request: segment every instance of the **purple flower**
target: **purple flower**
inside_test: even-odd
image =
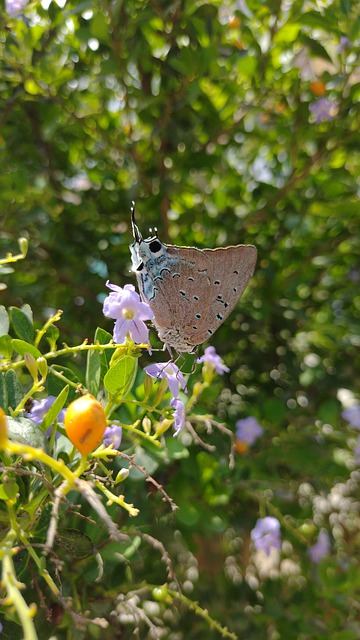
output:
[[[114,449],[118,449],[120,446],[122,438],[122,426],[112,425],[106,428],[104,434],[103,439],[103,443],[106,448],[112,444]]]
[[[229,372],[230,370],[223,362],[220,356],[216,352],[215,347],[210,346],[205,349],[204,355],[195,361],[199,364],[204,362],[206,363],[210,363],[215,369],[218,374],[221,375],[226,372]]]
[[[27,3],[27,0],[6,0],[5,3],[5,7],[7,12],[11,17],[15,17],[19,16],[22,12],[24,8]]]
[[[324,97],[320,97],[316,102],[310,104],[309,109],[310,113],[314,116],[315,123],[318,124],[323,122],[332,120],[335,116],[336,112],[336,107],[334,103],[330,100]]]
[[[316,543],[309,548],[308,551],[310,557],[313,563],[317,564],[321,559],[329,554],[330,550],[330,541],[329,536],[326,530],[322,529],[320,532]]]
[[[171,406],[175,408],[174,415],[174,426],[175,428],[174,437],[177,436],[180,431],[183,427],[185,423],[185,417],[186,415],[184,402],[178,397],[174,397],[170,402]]]
[[[163,378],[167,379],[168,385],[171,392],[175,399],[179,393],[180,384],[184,391],[186,387],[186,382],[183,375],[177,366],[171,362],[167,363],[161,363],[150,365],[145,367],[144,370],[150,377],[158,379],[159,378]]]
[[[41,424],[46,414],[49,410],[53,404],[57,397],[51,395],[39,401],[35,400],[33,401],[33,405],[30,411],[24,413],[24,417],[28,418],[38,425]],[[59,422],[63,422],[65,417],[66,410],[62,409],[58,414],[57,419]],[[46,430],[46,435],[50,436],[52,429],[52,425]]]
[[[113,333],[114,340],[117,344],[121,344],[125,339],[128,333],[135,344],[148,343],[149,328],[144,323],[145,320],[151,320],[154,316],[153,312],[146,303],[141,302],[140,298],[133,285],[129,284],[122,288],[116,285],[110,284],[109,281],[105,284],[113,291],[105,299],[103,307],[103,312],[105,316],[116,320]]]
[[[354,405],[342,411],[342,418],[345,420],[349,422],[350,426],[356,429],[360,429],[360,405]]]
[[[251,538],[257,550],[263,550],[268,556],[272,548],[280,549],[281,545],[280,532],[280,523],[276,517],[266,517],[258,519],[254,528],[251,532]]]
[[[343,51],[351,46],[351,41],[345,36],[341,36],[340,40],[340,44],[336,47],[337,52],[341,53]]]
[[[250,416],[250,417],[236,421],[236,439],[241,442],[245,443],[249,446],[252,446],[255,442],[257,438],[263,435],[264,430],[258,422],[255,417]]]

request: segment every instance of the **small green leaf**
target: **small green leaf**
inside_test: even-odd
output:
[[[110,365],[111,358],[115,350],[115,346],[114,349],[105,349],[100,355],[100,383],[104,378],[104,377],[108,370]],[[110,333],[109,333],[103,329],[98,327],[96,330],[94,338],[94,343],[103,345],[108,344],[112,341],[112,337]]]
[[[8,429],[8,436],[10,440],[29,445],[36,448],[40,448],[49,454],[48,441],[43,431],[32,420],[23,417],[13,418],[9,416],[7,417]]]
[[[58,543],[62,546],[75,558],[84,558],[94,553],[94,546],[89,536],[76,529],[66,528],[58,530],[56,538]]]
[[[11,315],[11,320],[16,334],[20,339],[25,341],[29,343],[32,343],[34,339],[34,329],[32,324],[27,314],[16,307],[10,307]]]
[[[50,325],[46,331],[46,332],[45,336],[49,344],[50,348],[51,352],[52,351],[56,350],[56,343],[60,333],[58,328],[54,325]]]
[[[3,484],[3,488],[6,495],[7,499],[15,500],[17,495],[19,491],[19,485],[14,480],[10,480],[12,481]]]
[[[91,351],[91,350],[87,352],[86,370],[86,374],[85,383],[88,390],[95,398],[98,393],[100,385],[101,368],[100,357],[98,350]]]
[[[12,345],[15,351],[20,355],[24,357],[26,353],[30,353],[33,357],[37,359],[37,358],[41,357],[41,353],[36,347],[29,343],[22,340],[17,339],[13,339],[12,341]]]
[[[8,335],[2,335],[4,336],[0,336],[0,352],[4,357],[6,359],[10,359],[13,352],[12,341],[11,337]]]
[[[7,390],[8,406],[15,409],[22,400],[23,396],[23,390],[14,370],[10,369],[5,375],[6,386]]]
[[[41,424],[41,430],[46,431],[54,422],[57,419],[58,415],[64,406],[66,402],[68,396],[69,390],[69,384],[62,389],[62,390],[46,414]]]
[[[104,385],[108,392],[118,398],[124,398],[132,387],[136,376],[138,363],[138,359],[128,355],[119,358],[106,374],[104,378]]]
[[[1,305],[0,308],[0,336],[2,336],[8,334],[10,322],[9,317],[7,311],[5,307]]]

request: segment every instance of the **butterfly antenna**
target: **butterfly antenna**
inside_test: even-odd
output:
[[[131,218],[132,230],[134,238],[137,243],[140,243],[143,239],[135,220],[135,201],[132,201],[131,206]]]

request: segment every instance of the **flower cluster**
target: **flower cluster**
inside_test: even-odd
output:
[[[266,555],[269,555],[272,549],[281,549],[280,521],[274,517],[269,516],[258,519],[254,528],[251,532],[251,539],[256,549],[264,551]]]

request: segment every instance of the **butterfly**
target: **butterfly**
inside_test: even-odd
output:
[[[254,272],[257,256],[257,248],[252,245],[239,245],[213,249],[199,249],[192,247],[181,247],[162,243],[155,228],[153,235],[144,240],[135,220],[135,203],[132,201],[131,218],[134,241],[130,248],[132,263],[132,269],[136,275],[141,297],[150,307],[154,314],[154,323],[160,339],[170,351],[193,353],[198,346],[210,338],[229,315],[236,305]]]

